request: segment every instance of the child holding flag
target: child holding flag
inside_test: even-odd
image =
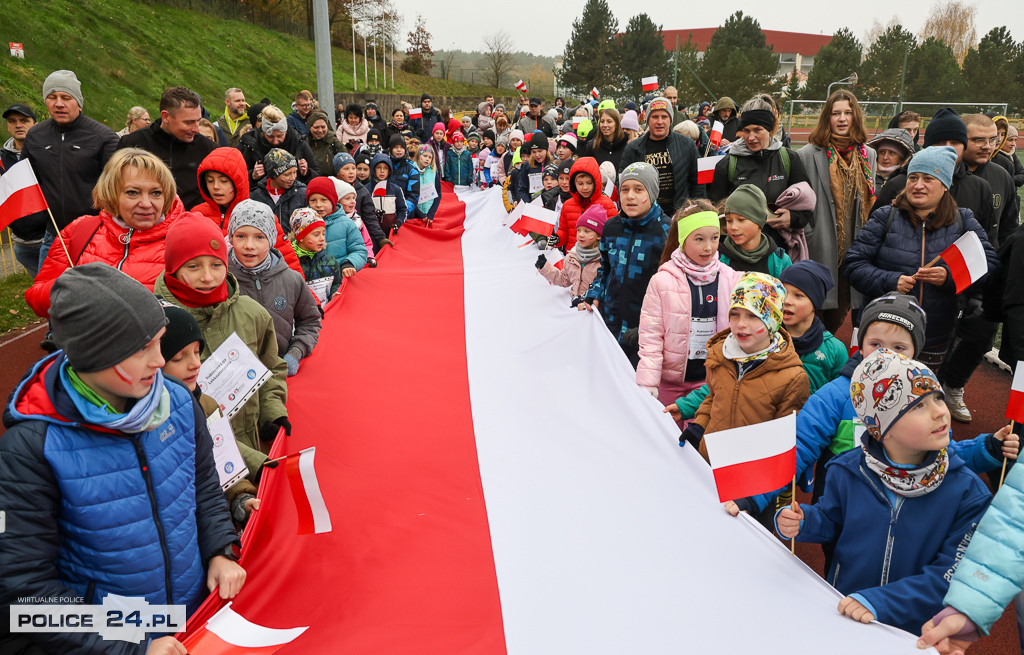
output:
[[[543,252],[537,259],[536,267],[549,282],[558,286],[569,287],[572,295],[570,307],[575,307],[584,301],[584,295],[598,274],[601,264],[599,243],[607,220],[607,215],[601,207],[594,205],[582,214],[576,224],[578,239],[574,247],[566,254],[563,265],[560,269],[553,265]]]
[[[678,211],[662,253],[660,266],[648,285],[641,310],[639,329],[639,345],[640,361],[636,375],[637,383],[663,403],[670,403],[704,384],[708,341],[728,324],[729,305],[723,301],[739,280],[741,275],[718,259],[718,249],[720,230],[718,214],[707,200],[696,200]]]
[[[382,229],[388,237],[396,233],[407,217],[407,202],[402,188],[391,179],[393,169],[392,158],[381,153],[374,156],[371,162],[372,177],[368,186],[373,186],[372,199]]]
[[[681,438],[699,447],[702,457],[708,458],[703,443],[703,434],[757,423],[787,415],[801,408],[809,396],[809,381],[789,334],[782,326],[786,290],[779,280],[761,273],[746,273],[733,288],[729,302],[728,327],[714,336],[707,344],[706,370],[709,393]]]
[[[930,263],[967,231],[973,231],[978,237],[984,249],[989,271],[998,267],[998,259],[983,228],[968,209],[958,208],[949,191],[957,158],[956,150],[948,146],[932,146],[915,154],[908,167],[907,185],[889,207],[878,208],[859,230],[842,263],[842,272],[853,286],[868,301],[893,291],[914,295],[929,317],[924,347],[917,353],[917,359],[936,369],[940,366],[951,343],[955,321],[959,313],[956,288],[945,260],[934,266]]]
[[[924,364],[882,348],[865,358],[854,372],[849,392],[859,419],[868,427],[859,440],[859,447],[833,460],[824,494],[815,505],[796,505],[779,510],[775,521],[780,536],[806,542],[836,541],[835,556],[825,579],[846,596],[839,603],[838,612],[862,622],[879,621],[914,633],[942,607],[942,600],[959,562],[958,551],[966,547],[992,496],[983,483],[948,446],[950,418],[937,377]]]

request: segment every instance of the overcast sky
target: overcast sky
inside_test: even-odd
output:
[[[681,3],[677,0],[646,0],[643,4],[631,0],[607,0],[622,30],[630,18],[642,9],[666,30],[720,26],[732,13],[739,10],[756,18],[764,29],[829,34],[846,25],[861,40],[875,18],[884,24],[896,13],[903,26],[917,34],[935,0],[859,0],[855,3],[838,3],[827,0],[777,0],[773,2],[742,0],[725,3]],[[410,0],[394,0],[395,6],[406,15],[402,39],[414,25],[417,13],[424,14],[433,49],[483,50],[483,37],[502,28],[499,6],[469,2],[425,2]],[[559,0],[549,4],[513,3],[504,7],[513,7],[516,19],[504,23],[518,49],[553,56],[561,54],[571,34],[573,22],[582,11],[586,0]],[[1019,0],[977,2],[978,10],[976,22],[979,39],[992,28],[1006,25],[1017,42],[1024,38],[1024,3]],[[831,9],[843,5],[856,9],[846,15]]]

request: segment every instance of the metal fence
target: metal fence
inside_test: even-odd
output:
[[[893,116],[902,111],[912,110],[921,114],[922,118],[920,130],[925,131],[931,116],[936,109],[943,107],[954,107],[959,114],[974,113],[984,113],[996,110],[1005,116],[1008,103],[985,103],[915,102],[905,101],[901,104],[896,101],[860,101],[859,103],[864,113],[866,130],[871,137],[886,129]],[[792,100],[788,103],[788,110],[784,120],[794,145],[806,143],[809,134],[816,124],[825,100]]]

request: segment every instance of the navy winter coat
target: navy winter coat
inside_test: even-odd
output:
[[[961,220],[935,230],[926,230],[922,224],[916,227],[893,206],[876,209],[868,221],[861,227],[842,264],[842,271],[852,286],[864,296],[864,304],[896,289],[900,275],[914,275],[922,265],[928,263],[959,238],[967,230],[973,230],[978,236],[985,250],[990,273],[999,267],[997,255],[989,243],[987,235],[970,210],[959,208]],[[918,282],[909,294],[916,298],[923,298],[922,306],[928,316],[925,347],[946,344],[951,338],[959,309],[952,275],[948,275],[942,287]],[[937,265],[947,267],[941,259]],[[925,242],[922,254],[922,237]],[[890,222],[890,212],[895,212]]]

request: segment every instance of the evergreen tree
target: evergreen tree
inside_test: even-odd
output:
[[[846,78],[859,70],[863,50],[861,43],[848,28],[842,28],[833,34],[832,40],[819,51],[814,60],[814,64],[807,78],[806,84],[802,91],[802,97],[810,99],[825,99],[829,84]]]
[[[680,43],[678,49],[671,53],[669,64],[676,73],[677,80],[675,84],[678,92],[681,105],[690,105],[705,99],[712,103],[716,98],[709,97],[708,93],[697,78],[700,60],[699,54],[690,34],[685,43]],[[659,77],[659,82],[663,87],[668,84]]]
[[[899,94],[905,58],[908,50],[912,51],[916,45],[916,37],[897,23],[883,32],[871,46],[860,70],[860,82],[864,87],[864,100],[897,101]]]
[[[1024,92],[1024,55],[1022,46],[1015,43],[1006,26],[994,28],[981,39],[977,48],[969,51],[964,60],[963,75],[965,81],[967,101],[978,101],[987,102],[1006,101],[1010,103],[1009,111],[1021,111]]]
[[[960,102],[962,97],[963,83],[961,71],[952,48],[942,41],[933,37],[929,37],[909,55],[905,85],[904,100],[931,102]]]
[[[641,79],[656,74],[664,87],[668,83],[661,81],[669,79],[670,67],[670,53],[666,52],[661,27],[655,24],[645,12],[631,18],[624,33],[616,39],[617,43],[615,47],[617,63],[618,90],[621,95],[638,99],[643,95]]]
[[[606,0],[587,0],[581,16],[573,22],[573,30],[563,55],[563,67],[559,77],[562,85],[577,93],[588,95],[591,88],[609,79],[609,71],[614,68],[614,54],[613,47],[618,29],[618,23],[611,11]]]
[[[731,96],[738,106],[758,92],[771,92],[778,89],[780,84],[776,78],[779,66],[778,57],[767,43],[758,21],[750,16],[744,16],[743,11],[737,11],[714,33],[700,65],[699,74],[710,89],[721,96]]]

